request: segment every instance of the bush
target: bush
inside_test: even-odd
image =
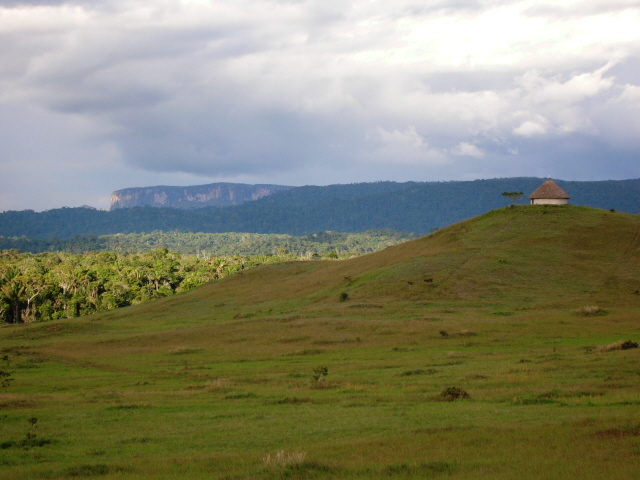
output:
[[[311,382],[313,387],[314,386],[318,386],[320,385],[324,382],[324,378],[328,375],[328,367],[324,366],[319,366],[315,368],[314,368]]]
[[[626,350],[640,347],[638,343],[630,340],[622,341],[617,342],[604,346],[599,347],[598,350],[600,352],[606,352],[618,350]]]
[[[456,387],[448,387],[442,391],[440,395],[441,398],[448,401],[453,401],[461,399],[467,399],[471,396],[464,390],[460,388]]]

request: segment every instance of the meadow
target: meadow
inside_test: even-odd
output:
[[[442,229],[429,236],[350,260],[294,262],[259,267],[184,294],[81,318],[0,327],[0,415],[0,477],[4,479],[62,478],[165,479],[365,479],[410,478],[503,479],[636,478],[640,467],[640,349],[632,347],[640,340],[640,216],[576,207],[519,207],[503,209]]]

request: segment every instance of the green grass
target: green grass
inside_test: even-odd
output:
[[[513,479],[636,478],[640,467],[640,349],[603,351],[597,348],[623,340],[640,341],[640,259],[640,217],[583,208],[518,207],[500,210],[439,231],[431,236],[348,261],[282,264],[258,268],[184,295],[80,319],[0,328],[0,370],[11,372],[12,383],[0,393],[0,478],[209,479],[380,479],[399,478]],[[465,390],[470,397],[449,401],[441,393],[452,386]],[[23,442],[29,432],[48,442],[38,446]],[[329,372],[320,382],[313,382],[314,369],[326,366]],[[584,315],[584,306],[600,306],[596,314]],[[38,418],[35,429],[27,420]]]

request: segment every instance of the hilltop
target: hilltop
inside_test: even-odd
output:
[[[640,468],[639,349],[631,347],[640,340],[640,216],[576,206],[524,206],[495,210],[442,229],[425,237],[349,260],[293,262],[258,267],[184,294],[84,318],[0,328],[1,366],[11,382],[0,393],[4,476],[13,480],[41,477],[58,479],[96,475],[130,480],[151,478],[230,479],[513,479],[635,479]]]

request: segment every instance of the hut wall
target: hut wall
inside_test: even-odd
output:
[[[568,204],[568,200],[566,199],[532,199],[531,202],[532,205],[563,205]]]

